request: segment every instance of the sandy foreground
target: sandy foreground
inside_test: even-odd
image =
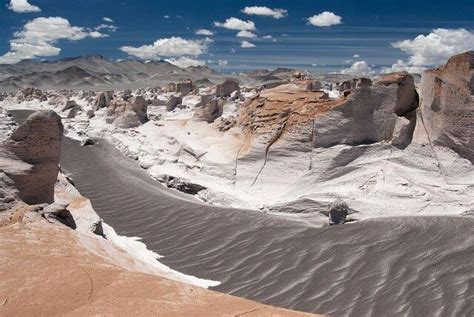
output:
[[[89,239],[89,248],[95,248],[99,252],[91,253],[78,241],[76,233],[70,229],[43,220],[29,223],[19,222],[0,228],[0,316],[21,316],[84,315],[128,315],[179,316],[308,316],[312,315],[277,308],[174,281],[157,276],[126,270],[106,260],[106,250],[94,239]]]

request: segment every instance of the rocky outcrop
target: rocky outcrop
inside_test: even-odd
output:
[[[238,82],[232,80],[228,80],[223,83],[216,86],[216,96],[219,97],[228,97],[235,91],[240,91],[240,87]]]
[[[107,110],[108,119],[107,117],[107,123],[113,123],[118,127],[126,129],[136,127],[148,121],[147,110],[147,103],[145,99],[141,96],[130,97],[128,101],[121,98],[117,98],[113,99]]]
[[[104,91],[102,92],[100,92],[96,97],[95,105],[94,106],[94,110],[98,110],[102,108],[108,108],[113,98],[114,91]]]
[[[424,144],[430,143],[451,148],[459,154],[474,163],[474,50],[450,58],[445,66],[432,70],[425,71],[422,76],[420,87],[420,105],[415,136],[416,142]]]
[[[419,105],[413,79],[409,74],[399,73],[385,77],[374,86],[363,86],[352,90],[345,102],[324,115],[314,119],[313,142],[313,147],[328,147],[338,144],[345,144],[352,145],[372,143],[383,141],[391,141],[394,137],[394,133],[399,117],[405,116],[411,122],[405,125],[405,129],[398,128],[396,132],[404,135],[396,135],[397,143],[400,138],[406,140],[411,139],[415,117],[408,115]]]
[[[18,197],[26,203],[29,204],[52,203],[54,199],[54,187],[59,171],[59,165],[60,151],[63,132],[63,126],[60,118],[54,111],[38,111],[29,116],[27,120],[13,132],[9,139],[5,140],[2,145],[2,160],[10,161],[9,165],[0,167],[7,178],[12,180],[14,185],[18,192]]]

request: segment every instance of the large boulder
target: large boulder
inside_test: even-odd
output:
[[[203,120],[209,123],[212,123],[223,114],[223,107],[225,103],[225,100],[224,100],[216,98],[212,99],[204,106],[198,111],[195,114]]]
[[[147,110],[147,103],[145,99],[141,96],[136,96],[126,100],[119,98],[113,99],[108,108],[107,113],[108,117],[106,122],[115,124],[118,127],[126,129],[136,127],[148,121]]]
[[[219,97],[228,97],[235,91],[240,91],[240,88],[239,83],[233,80],[228,80],[223,83],[216,86],[216,96]]]
[[[171,96],[166,103],[166,107],[167,111],[173,111],[176,107],[182,103],[182,98],[177,96]]]
[[[94,110],[98,110],[101,108],[108,108],[113,98],[114,91],[104,91],[103,92],[99,92],[97,96],[96,97],[95,105],[94,106]]]
[[[28,204],[52,203],[54,200],[54,188],[59,170],[59,165],[60,153],[63,131],[63,127],[60,117],[53,111],[37,111],[28,117],[26,121],[17,128],[8,139],[3,142],[1,156],[3,160],[10,160],[11,164],[5,167],[1,167],[4,174],[14,182],[14,187],[17,189],[19,198]]]
[[[187,80],[177,84],[176,87],[177,92],[181,93],[182,96],[185,96],[190,93],[193,89],[193,84],[191,80]]]
[[[450,58],[445,66],[432,70],[425,71],[422,75],[420,87],[420,106],[415,134],[415,141],[424,144],[430,143],[451,148],[463,157],[474,163],[474,50]]]

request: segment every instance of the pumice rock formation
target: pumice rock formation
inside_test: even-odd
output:
[[[48,110],[38,111],[29,116],[27,120],[13,132],[9,139],[5,140],[2,145],[2,156],[13,164],[3,169],[3,173],[14,181],[14,184],[18,191],[19,198],[27,204],[51,203],[54,199],[54,185],[58,175],[60,153],[63,131],[63,126],[60,118],[54,111]],[[19,165],[13,163],[14,160],[19,160],[24,163],[22,169],[16,169],[12,167]]]
[[[136,96],[126,100],[122,98],[116,98],[112,100],[107,110],[108,119],[108,123],[113,123],[118,127],[126,129],[136,127],[148,121],[147,110],[147,103],[145,99],[141,96]]]
[[[423,73],[420,86],[421,104],[418,116],[416,131],[416,139],[417,143],[439,145],[451,148],[465,158],[474,163],[474,50],[450,58],[445,66],[432,70],[428,70]]]

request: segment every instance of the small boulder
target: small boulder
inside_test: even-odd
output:
[[[329,225],[333,225],[344,224],[346,220],[346,218],[349,212],[349,208],[347,204],[347,203],[340,199],[337,199],[337,200],[331,203],[329,207]]]
[[[167,102],[166,103],[166,107],[167,111],[173,111],[178,105],[182,103],[182,98],[177,96],[171,96]]]

